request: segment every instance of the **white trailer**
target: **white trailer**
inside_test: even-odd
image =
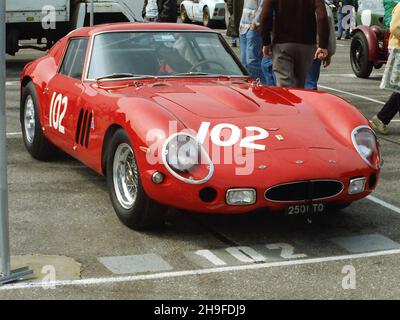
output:
[[[56,41],[74,29],[89,25],[90,21],[89,17],[91,9],[90,0],[6,0],[6,33],[7,53],[13,55],[20,49],[25,47],[20,46],[20,41],[34,39],[38,45],[42,44],[43,39],[46,39],[44,50],[48,48]],[[141,16],[137,8],[137,0],[94,0],[94,23],[98,24],[114,22],[141,21]],[[32,46],[39,49],[44,47]]]

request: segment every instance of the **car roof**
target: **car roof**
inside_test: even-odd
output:
[[[98,25],[91,27],[86,27],[75,30],[70,33],[68,37],[86,37],[94,35],[99,33],[121,31],[161,31],[165,30],[172,31],[203,31],[214,32],[210,29],[202,26],[185,24],[169,23],[152,23],[134,22],[129,23],[114,23],[108,24]]]

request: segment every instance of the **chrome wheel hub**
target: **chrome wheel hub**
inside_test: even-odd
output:
[[[113,181],[115,193],[118,200],[120,204],[123,208],[127,210],[131,209],[134,205],[136,201],[137,197],[138,185],[138,171],[133,152],[132,148],[128,144],[124,143],[119,145],[115,153],[113,164]]]
[[[25,102],[24,117],[24,122],[25,136],[28,143],[31,144],[33,143],[35,134],[35,111],[33,99],[31,96],[28,96]]]

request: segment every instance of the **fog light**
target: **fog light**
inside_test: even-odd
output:
[[[164,180],[164,176],[163,174],[159,172],[155,172],[154,174],[153,172],[152,179],[153,183],[157,184],[161,184]]]
[[[256,203],[256,190],[252,189],[232,189],[227,191],[226,197],[226,201],[228,205],[233,205],[237,206],[244,205],[251,205]]]
[[[349,189],[348,193],[351,195],[357,194],[361,193],[365,191],[366,182],[366,178],[356,178],[358,179],[354,179],[350,180]]]

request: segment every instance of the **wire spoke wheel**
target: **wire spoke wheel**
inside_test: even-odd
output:
[[[29,94],[25,102],[24,117],[24,124],[25,136],[28,143],[31,144],[33,143],[35,136],[35,130],[36,126],[35,119],[35,109],[33,99]]]
[[[126,143],[121,143],[118,147],[115,153],[113,165],[113,182],[116,196],[120,204],[123,208],[127,210],[131,209],[134,205],[137,199],[138,193],[138,170],[134,156],[132,148]]]

